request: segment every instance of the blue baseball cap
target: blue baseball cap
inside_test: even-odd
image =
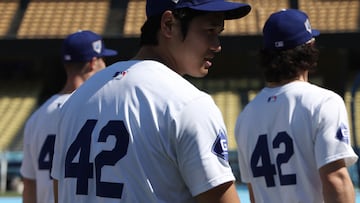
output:
[[[85,62],[89,61],[94,57],[101,57],[112,56],[117,55],[117,51],[110,49],[106,49],[103,41],[101,36],[93,32],[88,30],[80,31],[71,34],[66,37],[63,42],[63,62]]]
[[[303,12],[299,10],[295,9],[284,9],[270,15],[270,16],[265,23],[263,30],[263,37],[264,49],[271,50],[285,50],[293,48],[300,45],[304,44],[313,38],[319,35],[320,33],[319,31],[311,28],[310,22],[308,16]]]
[[[225,12],[225,19],[227,20],[240,18],[245,16],[249,13],[251,9],[250,5],[244,3],[228,2],[224,0],[147,0],[146,7],[146,14],[148,18],[152,16],[163,14],[162,13],[167,10],[171,10],[183,8],[189,8],[194,10],[210,12]]]

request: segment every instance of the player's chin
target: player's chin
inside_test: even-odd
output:
[[[192,74],[192,77],[200,78],[204,77],[208,74],[209,70],[207,67],[201,67],[197,72]]]
[[[209,73],[209,69],[211,65],[211,63],[208,63],[203,61],[201,64],[198,64],[187,70],[192,70],[188,72],[188,76],[189,75],[196,78],[200,78],[204,77]]]
[[[207,75],[211,66],[212,66],[212,63],[209,61],[205,61],[205,62],[201,68],[200,71],[202,75],[203,73],[203,76]]]
[[[202,76],[206,76],[209,72],[209,67],[206,67],[202,68],[200,72],[201,72]]]

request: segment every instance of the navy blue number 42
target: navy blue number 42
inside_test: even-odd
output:
[[[93,178],[94,170],[95,168],[96,195],[101,197],[116,198],[121,199],[124,183],[119,183],[107,182],[101,181],[102,171],[102,166],[113,166],[126,155],[129,143],[129,134],[123,122],[124,121],[113,120],[109,121],[101,130],[97,142],[105,142],[109,136],[115,136],[116,139],[114,148],[110,151],[101,151],[95,158],[94,163],[91,163],[89,159],[90,158],[91,136],[97,122],[97,120],[90,119],[84,124],[73,143],[70,146],[65,158],[65,178],[77,178],[76,194],[83,195],[88,195],[88,181]],[[75,158],[79,154],[78,162],[75,162]]]
[[[55,136],[56,135],[51,134],[47,136],[41,148],[40,153],[38,159],[38,166],[39,170],[48,170],[50,179],[51,179],[50,173],[51,171],[53,156],[54,152]]]
[[[275,181],[274,177],[276,174],[276,170],[277,168],[279,179],[280,185],[292,185],[296,184],[296,174],[283,174],[281,168],[282,165],[287,163],[294,154],[293,141],[291,137],[287,134],[288,133],[284,131],[278,133],[274,139],[272,143],[272,149],[276,149],[280,147],[280,144],[284,144],[285,148],[284,152],[280,153],[276,156],[276,162],[274,165],[271,161],[269,151],[269,147],[267,138],[267,134],[260,135],[258,139],[254,150],[251,156],[251,169],[254,177],[264,177],[267,187],[275,187]],[[263,165],[259,165],[260,162]]]

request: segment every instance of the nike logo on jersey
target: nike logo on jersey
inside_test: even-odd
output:
[[[350,136],[349,135],[349,131],[346,125],[342,124],[341,124],[337,131],[336,136],[336,137],[339,141],[346,142],[344,143],[349,144],[349,140]]]
[[[222,130],[220,130],[214,143],[212,148],[212,152],[219,157],[225,160],[228,160],[228,148],[227,139],[224,131]]]

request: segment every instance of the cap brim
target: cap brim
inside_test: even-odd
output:
[[[102,53],[101,52],[101,56],[114,56],[118,54],[119,53],[115,50],[109,49],[104,49]]]
[[[222,1],[214,1],[206,3],[200,5],[190,6],[188,7],[195,10],[213,12],[224,12],[225,14],[225,19],[227,20],[240,18],[245,16],[250,12],[251,8],[251,6],[247,4],[243,3],[230,2]]]
[[[320,35],[320,31],[315,29],[312,29],[311,32],[312,36],[315,37],[319,36]]]

